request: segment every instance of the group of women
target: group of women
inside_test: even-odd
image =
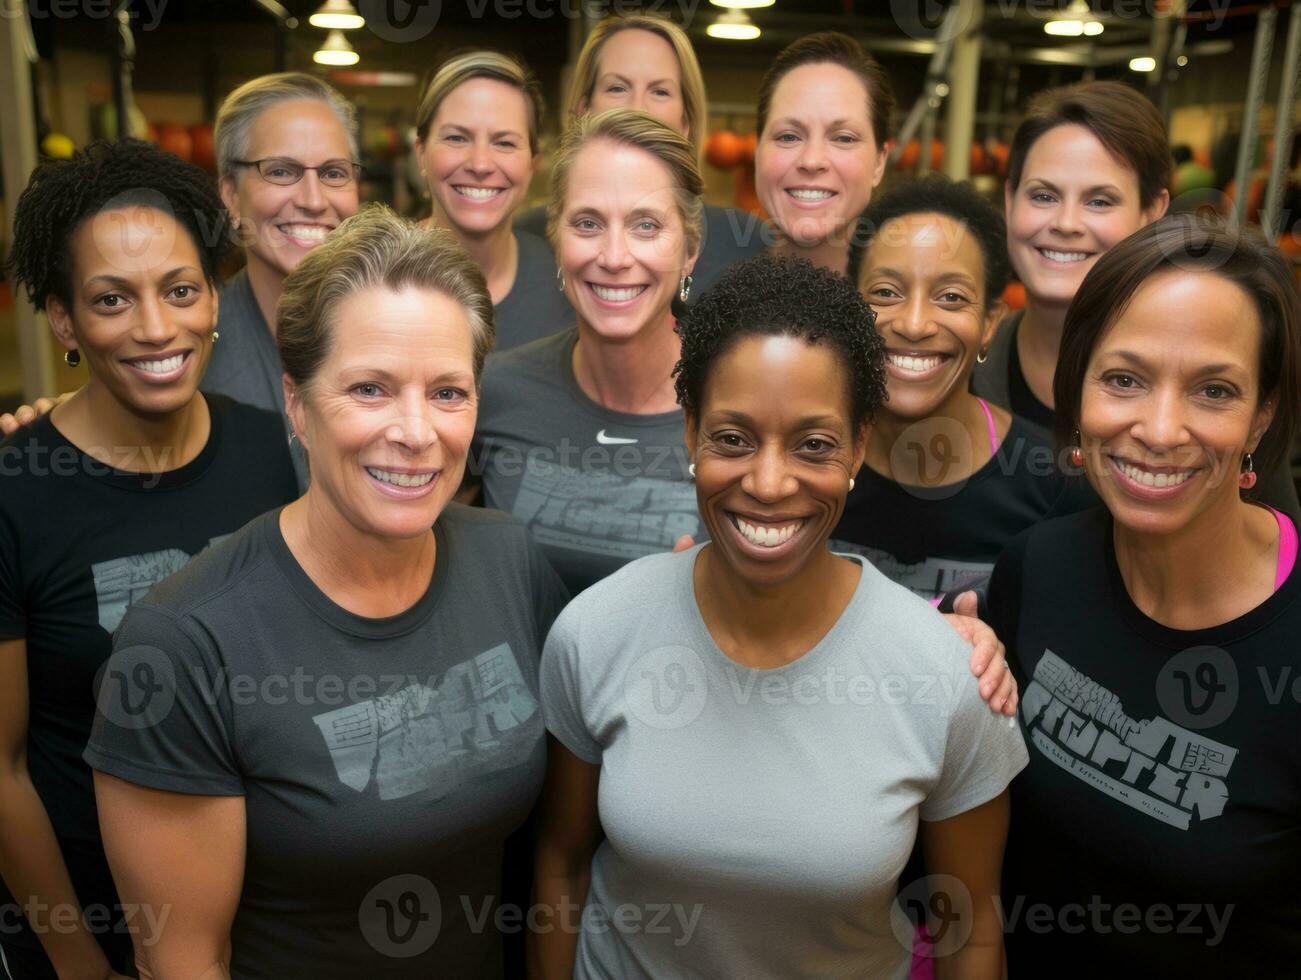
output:
[[[517,214],[536,166],[542,103],[536,81],[516,59],[475,51],[441,65],[419,103],[416,131],[432,214],[419,224],[359,203],[355,123],[347,101],[310,75],[260,77],[230,94],[217,119],[218,182],[140,142],[105,143],[36,171],[17,208],[11,271],[88,382],[0,444],[0,876],[6,889],[0,964],[9,977],[529,976],[550,977],[1041,975],[1086,952],[1092,969],[1284,972],[1301,950],[1301,907],[1288,873],[1301,862],[1301,704],[1286,695],[1301,612],[1294,489],[1282,479],[1301,397],[1301,316],[1295,279],[1279,253],[1246,234],[1189,218],[1165,218],[1170,163],[1160,116],[1124,85],[1091,83],[1037,96],[1013,140],[1004,216],[968,187],[932,177],[873,196],[884,172],[893,98],[883,71],[846,35],[812,34],[780,53],[760,86],[756,181],[771,227],[702,202],[703,82],[687,37],[671,22],[639,15],[602,21],[580,54],[544,217]],[[1028,288],[1025,314],[1008,321],[1000,297],[1012,268]],[[223,286],[215,271],[232,232],[247,261]],[[919,843],[927,878],[913,886],[904,868]]]

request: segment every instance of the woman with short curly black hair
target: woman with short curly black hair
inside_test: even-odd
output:
[[[88,381],[56,408],[0,445],[0,836],[0,906],[6,909],[0,955],[9,978],[109,977],[126,968],[131,952],[130,930],[147,943],[158,919],[123,916],[103,853],[89,769],[81,760],[95,709],[95,686],[102,671],[106,690],[112,687],[111,637],[129,605],[212,542],[295,495],[295,478],[279,425],[272,414],[197,390],[218,337],[216,270],[228,242],[222,204],[204,172],[141,141],[93,144],[73,159],[42,164],[17,202],[10,274],[37,308],[43,310],[70,366],[86,365]]]
[[[924,601],[892,583],[859,557],[835,555],[826,546],[865,453],[868,425],[885,396],[883,350],[866,303],[846,278],[801,259],[763,257],[730,268],[681,323],[682,355],[677,374],[697,503],[712,540],[685,551],[642,557],[587,590],[564,609],[547,640],[541,670],[543,713],[552,738],[535,885],[543,910],[585,901],[580,935],[562,926],[534,936],[532,967],[542,977],[780,976],[785,979],[906,974],[912,947],[912,925],[893,919],[897,879],[922,822],[932,872],[962,883],[935,889],[963,897],[964,936],[950,935],[951,962],[963,976],[999,977],[1003,942],[993,900],[1008,816],[1006,786],[1027,760],[1018,732],[986,709],[967,669],[966,646]],[[641,928],[601,928],[593,924],[626,921],[626,909],[647,911]],[[649,909],[673,910],[651,923]]]

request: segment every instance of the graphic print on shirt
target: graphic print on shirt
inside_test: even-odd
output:
[[[1023,696],[1021,712],[1030,740],[1045,757],[1092,787],[1168,825],[1188,830],[1194,818],[1199,822],[1221,816],[1228,798],[1227,779],[1239,750],[1174,724],[1162,716],[1138,721],[1125,713],[1118,697],[1046,649]]]
[[[624,477],[608,472],[575,469],[530,458],[526,460],[522,481],[512,509],[515,517],[528,526],[539,544],[629,560],[670,549],[681,534],[699,536],[700,528],[694,487],[688,483],[640,476]]]
[[[878,570],[888,578],[901,585],[920,597],[930,599],[975,587],[988,578],[993,568],[993,562],[965,561],[940,557],[928,557],[921,562],[910,564],[902,562],[887,551],[832,538],[828,547],[834,552],[846,552],[863,556]]]
[[[503,643],[449,669],[435,687],[412,680],[396,691],[315,716],[340,782],[362,793],[375,781],[380,799],[397,799],[437,787],[437,799],[453,793],[464,780],[524,763],[526,754],[514,749],[541,736],[542,722],[536,699],[528,689],[509,644]]]
[[[91,569],[97,601],[99,626],[111,634],[116,630],[130,605],[145,595],[156,585],[182,569],[194,557],[176,547],[147,553],[118,558],[92,564]],[[212,538],[205,547],[211,547],[231,535],[225,534]]]

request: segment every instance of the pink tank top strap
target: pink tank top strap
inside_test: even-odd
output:
[[[999,443],[995,421],[991,410],[984,398],[976,397],[985,415],[987,422],[987,428],[991,450],[991,454],[997,454]]]
[[[1296,526],[1290,518],[1273,507],[1269,507],[1275,518],[1279,528],[1280,536],[1274,588],[1276,592],[1286,582],[1296,563],[1298,552],[1298,534]]]

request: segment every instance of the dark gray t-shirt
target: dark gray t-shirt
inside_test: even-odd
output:
[[[522,527],[503,515],[452,504],[436,523],[437,561],[426,595],[399,615],[375,620],[349,613],[320,591],[293,557],[279,529],[279,509],[265,514],[199,557],[132,607],[120,627],[99,694],[96,723],[84,758],[92,767],[137,784],[178,793],[245,797],[247,850],[242,892],[231,933],[233,978],[493,977],[502,975],[502,936],[494,925],[505,837],[523,823],[540,788],[546,758],[536,670],[544,637],[568,595]]]
[[[274,413],[283,421],[286,440],[289,430],[285,407],[282,380],[283,371],[276,341],[261,312],[249,281],[247,269],[242,269],[221,286],[217,329],[219,337],[214,341],[210,361],[199,388],[206,393],[216,393]],[[297,440],[289,444],[300,492],[307,487],[307,466]]]
[[[497,351],[507,350],[572,327],[576,321],[576,315],[566,296],[557,287],[556,264],[551,248],[545,240],[525,231],[515,231],[518,247],[518,263],[515,281],[509,293],[494,309]]]
[[[989,712],[967,667],[970,649],[927,603],[887,579],[863,560],[859,584],[840,618],[813,648],[786,666],[763,670],[742,666],[719,649],[700,613],[692,580],[699,548],[635,561],[575,599],[558,618],[546,644],[540,673],[547,728],[577,757],[600,768],[599,816],[606,836],[595,852],[574,975],[579,980],[677,978],[807,980],[907,977],[914,928],[895,908],[896,885],[922,820],[945,821],[999,795],[1028,759],[1015,722]]]
[[[571,592],[577,593],[637,557],[669,550],[682,534],[703,538],[693,485],[688,477],[682,412],[641,415],[612,411],[591,400],[581,390],[572,370],[572,354],[579,333],[575,328],[490,358],[484,373],[480,409],[471,457],[472,473],[481,476],[486,506],[508,511],[528,526]]]

